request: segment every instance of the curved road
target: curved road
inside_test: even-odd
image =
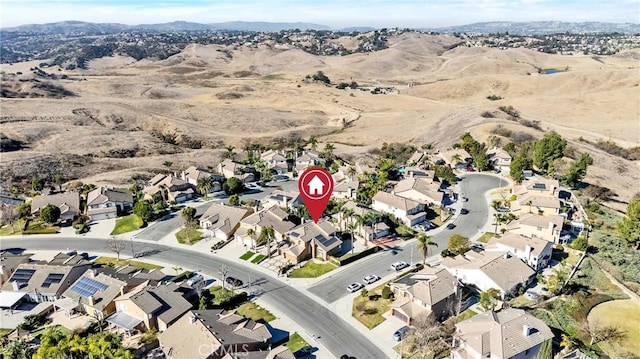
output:
[[[382,358],[386,355],[374,344],[334,313],[302,292],[280,280],[255,270],[247,264],[229,260],[208,254],[149,242],[133,241],[122,252],[127,253],[133,245],[134,252],[156,251],[145,258],[173,264],[187,268],[196,268],[209,276],[220,277],[219,268],[225,264],[229,269],[228,275],[242,279],[246,284],[251,280],[252,292],[257,293],[265,302],[304,328],[337,357],[345,353],[360,358]],[[451,233],[459,233],[466,236],[473,236],[488,221],[488,206],[483,195],[486,191],[499,186],[500,180],[494,176],[474,174],[466,176],[460,184],[461,192],[470,199],[465,206],[471,211],[467,216],[459,216],[455,221],[457,225],[456,229],[435,235],[434,239],[438,244],[437,253],[446,247],[446,240]],[[383,277],[386,273],[379,273],[383,267],[387,272],[391,263],[400,260],[410,261],[410,240],[397,255],[383,254],[374,255],[370,259],[352,264],[348,270],[342,271],[310,288],[311,292],[330,303],[346,295],[346,286],[353,281],[359,281],[365,274],[376,273]],[[108,239],[96,238],[30,237],[17,239],[3,238],[0,245],[3,249],[15,247],[36,250],[46,250],[59,251],[71,247],[75,250],[89,252],[111,252],[108,248]],[[419,260],[419,254],[415,250],[414,259]]]
[[[392,263],[402,260],[408,263],[422,262],[421,253],[415,249],[415,240],[409,240],[396,249],[397,254],[393,255],[389,252],[373,255],[363,260],[357,261],[346,269],[336,273],[308,288],[309,291],[328,303],[332,303],[349,294],[345,288],[350,284],[356,282],[364,283],[361,281],[366,275],[375,274],[383,278],[395,272],[390,267]],[[437,247],[431,248],[430,253],[434,255],[438,254],[447,247],[447,243],[449,236],[456,233],[471,238],[485,225],[489,218],[489,207],[484,194],[490,190],[508,184],[497,176],[480,174],[467,174],[459,184],[461,194],[470,200],[463,205],[470,211],[467,215],[457,215],[453,222],[457,225],[453,230],[441,229],[438,233],[433,235],[433,241],[437,243]],[[372,286],[380,285],[377,283]]]

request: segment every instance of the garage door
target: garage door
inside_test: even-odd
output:
[[[408,321],[408,319],[406,315],[399,311],[394,308],[392,308],[392,315],[405,323],[409,322]]]

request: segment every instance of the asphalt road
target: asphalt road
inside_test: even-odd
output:
[[[383,278],[396,272],[390,268],[392,263],[402,260],[408,263],[416,263],[422,261],[421,253],[415,249],[415,240],[404,242],[397,250],[396,256],[387,251],[372,255],[349,266],[348,270],[341,271],[308,288],[309,291],[328,303],[332,303],[349,294],[345,288],[350,284],[356,282],[364,284],[362,280],[366,275],[375,274]],[[500,186],[500,179],[494,176],[479,174],[467,174],[459,184],[461,196],[469,198],[468,202],[463,203],[470,213],[464,215],[457,215],[453,222],[457,226],[452,230],[442,229],[431,239],[439,245],[431,248],[431,255],[439,254],[447,245],[448,238],[455,233],[468,237],[475,235],[487,222],[489,214],[488,205],[484,196],[486,191]],[[506,186],[506,181],[501,183]],[[380,283],[371,285],[375,286]]]
[[[241,279],[247,284],[251,278],[251,292],[261,296],[268,307],[272,307],[307,330],[312,335],[337,358],[345,353],[359,358],[384,358],[385,354],[380,350],[367,338],[354,329],[342,319],[325,307],[298,290],[281,281],[254,270],[244,264],[205,254],[156,244],[131,241],[135,252],[158,251],[146,258],[172,264],[185,268],[196,269],[209,276],[220,277],[219,268],[225,264],[229,269],[228,275]],[[100,252],[109,252],[107,239],[89,238],[41,238],[3,239],[0,248],[25,248],[29,250],[45,250],[58,251],[65,248],[91,253]],[[131,250],[128,245],[124,252]]]

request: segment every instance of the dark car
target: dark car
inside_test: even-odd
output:
[[[461,212],[459,213],[464,215],[469,213],[469,210],[465,208],[463,208],[459,211]]]
[[[350,356],[346,354],[344,354],[339,358],[342,359],[356,359],[356,357]]]
[[[233,277],[227,277],[226,279],[226,283],[234,287],[240,287],[243,285],[243,281]]]
[[[416,272],[423,269],[424,267],[425,266],[421,263],[416,263],[414,266],[413,272]]]
[[[446,227],[447,229],[451,230],[455,228],[457,226],[453,223],[449,223]]]

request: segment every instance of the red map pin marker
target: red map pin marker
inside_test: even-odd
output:
[[[298,188],[304,203],[314,222],[317,223],[321,217],[327,205],[333,191],[334,185],[333,179],[330,173],[326,170],[322,168],[312,168],[304,171],[298,182]]]

